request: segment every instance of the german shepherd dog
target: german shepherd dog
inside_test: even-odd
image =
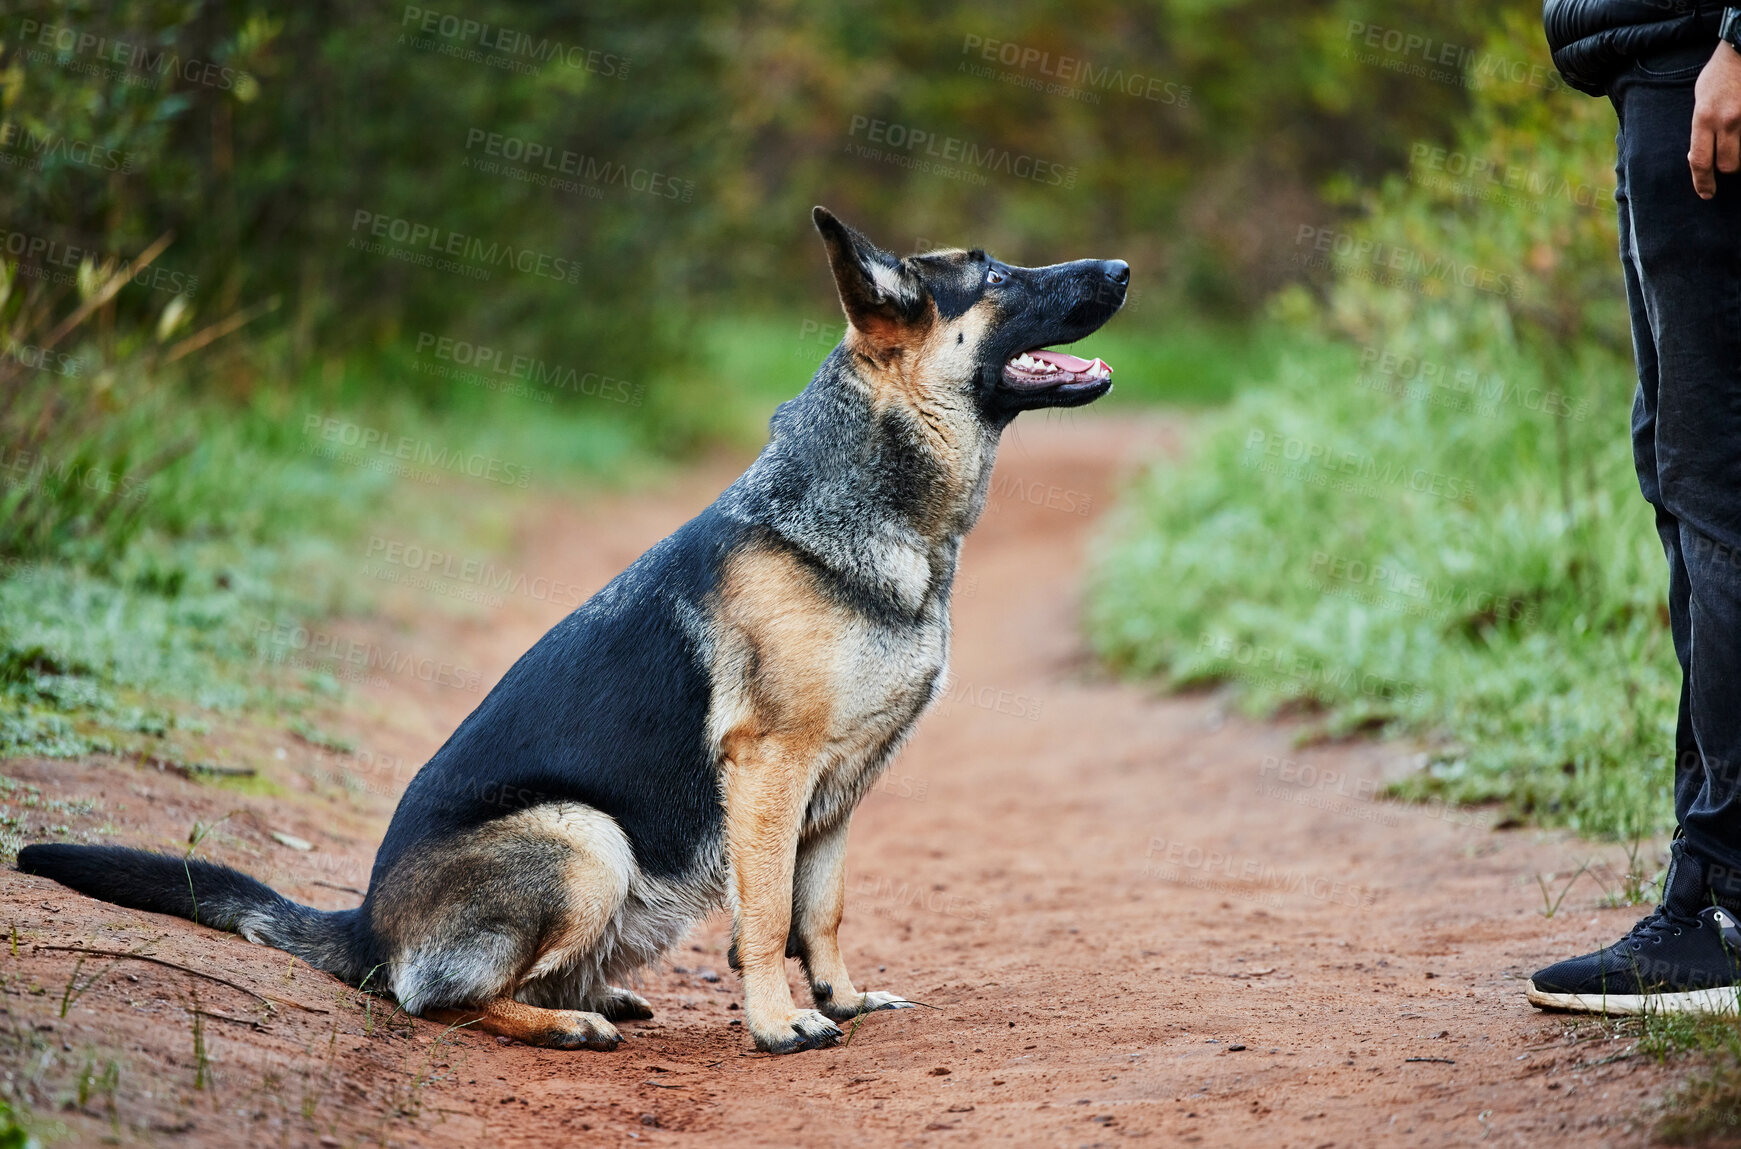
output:
[[[949,599],[963,539],[983,510],[1001,431],[1022,410],[1086,405],[1112,387],[1106,364],[1044,349],[1090,335],[1122,307],[1130,271],[1123,261],[1084,260],[1035,268],[1006,265],[975,249],[894,257],[819,207],[814,212],[849,326],[810,384],[774,413],[768,445],[711,506],[645,554],[531,647],[409,783],[378,852],[362,906],[329,913],[294,903],[239,871],[204,862],[110,846],[32,845],[20,851],[17,867],[118,905],[181,916],[291,953],[355,985],[382,986],[411,1014],[556,1048],[614,1049],[621,1037],[611,1021],[651,1017],[648,1002],[621,983],[670,948],[694,921],[724,904],[733,914],[732,966],[742,974],[747,1025],[758,1050],[780,1053],[831,1046],[843,1035],[834,1022],[913,1004],[894,993],[856,989],[836,940],[845,897],[844,860],[849,816],[943,685],[950,632]],[[783,960],[800,958],[817,1008],[796,1009]]]

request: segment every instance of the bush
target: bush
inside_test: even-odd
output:
[[[1670,816],[1671,752],[1678,679],[1663,600],[1663,558],[1633,474],[1626,428],[1632,386],[1610,204],[1612,117],[1605,103],[1493,84],[1478,89],[1469,121],[1441,151],[1417,144],[1410,169],[1369,194],[1344,196],[1362,215],[1323,244],[1334,282],[1322,311],[1299,291],[1277,300],[1277,312],[1326,320],[1352,343],[1306,346],[1285,363],[1274,383],[1211,420],[1186,464],[1157,466],[1133,487],[1100,555],[1088,622],[1096,649],[1116,666],[1183,686],[1237,679],[1251,708],[1320,711],[1324,733],[1378,732],[1427,736],[1434,749],[1427,770],[1399,786],[1402,793],[1504,803],[1520,815],[1600,834],[1637,835],[1661,828]],[[1518,16],[1485,49],[1511,57],[1540,54],[1539,28]],[[1494,177],[1455,178],[1474,159]]]

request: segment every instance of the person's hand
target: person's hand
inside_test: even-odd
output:
[[[1695,191],[1703,199],[1712,199],[1716,190],[1715,169],[1729,174],[1741,169],[1741,53],[1726,42],[1719,42],[1716,51],[1700,73],[1695,86],[1695,103],[1688,159]]]

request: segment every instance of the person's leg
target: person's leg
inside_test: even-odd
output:
[[[1676,751],[1676,811],[1688,851],[1700,858],[1726,901],[1741,902],[1741,556],[1741,178],[1721,176],[1716,198],[1702,201],[1693,191],[1684,154],[1694,99],[1690,84],[1643,84],[1625,93],[1620,166],[1625,186],[1623,250],[1642,381],[1634,416],[1634,446],[1644,496],[1653,503],[1670,566],[1670,615],[1684,676]],[[1640,304],[1649,342],[1638,340]]]
[[[1621,121],[1617,170],[1620,242],[1639,378],[1633,413],[1633,446],[1642,494],[1652,504],[1669,567],[1669,611],[1673,641],[1683,672],[1675,748],[1675,807],[1682,838],[1674,843],[1662,903],[1616,945],[1542,969],[1529,982],[1528,999],[1543,1008],[1629,1013],[1647,1010],[1735,1009],[1741,974],[1741,743],[1741,532],[1741,177],[1721,176],[1716,199],[1703,202],[1693,191],[1685,157],[1693,105],[1692,83],[1708,50],[1692,49],[1684,66],[1653,76],[1641,67],[1617,84],[1613,99]]]
[[[1732,535],[1714,537],[1682,518],[1681,539],[1691,587],[1690,614],[1692,645],[1684,692],[1704,783],[1681,821],[1688,847],[1709,861],[1707,876],[1715,894],[1727,904],[1741,909],[1741,540]]]
[[[1655,525],[1669,565],[1668,606],[1673,645],[1683,673],[1674,753],[1676,826],[1681,826],[1704,785],[1704,772],[1692,730],[1686,678],[1690,651],[1689,580],[1681,552],[1680,524],[1663,504],[1658,476],[1656,440],[1658,377],[1657,353],[1640,276],[1634,258],[1631,207],[1626,176],[1623,101],[1616,100],[1616,109],[1623,119],[1616,149],[1621,159],[1616,168],[1620,259],[1624,278],[1638,379],[1631,420],[1631,436],[1636,470],[1642,494],[1655,510]]]

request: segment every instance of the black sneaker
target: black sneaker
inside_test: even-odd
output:
[[[1682,853],[1680,841],[1675,842],[1662,903],[1617,943],[1595,952],[1550,966],[1536,973],[1528,984],[1527,999],[1537,1007],[1550,1010],[1628,1015],[1649,1012],[1741,1012],[1741,927],[1734,912],[1712,903],[1698,859]]]

